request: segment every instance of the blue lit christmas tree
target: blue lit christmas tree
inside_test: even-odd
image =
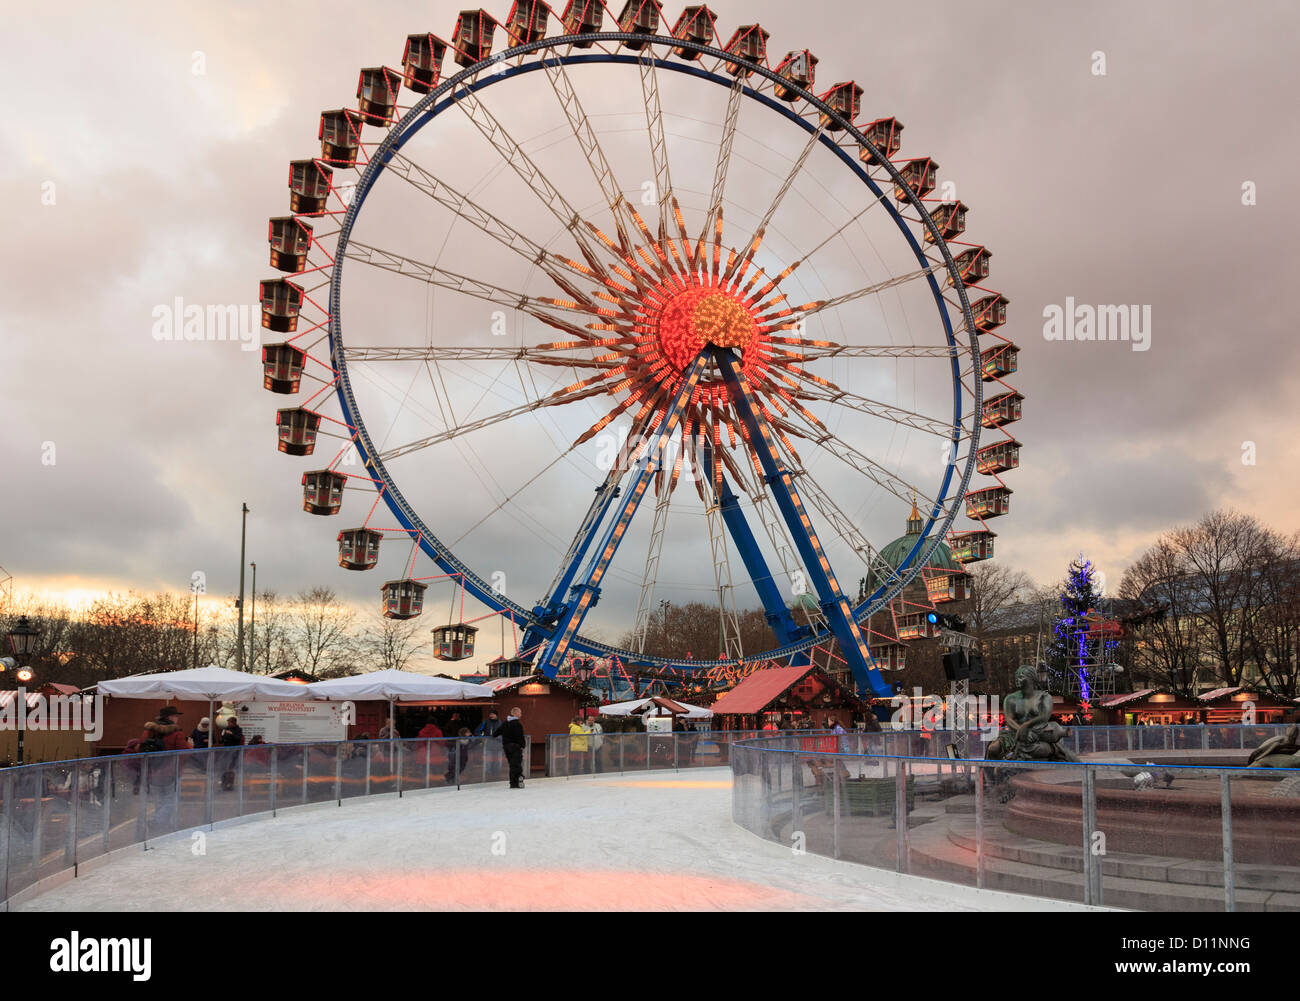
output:
[[[1070,564],[1059,599],[1061,605],[1053,630],[1053,641],[1048,652],[1048,664],[1054,674],[1067,680],[1069,690],[1077,694],[1086,706],[1094,696],[1114,692],[1114,651],[1119,645],[1119,625],[1103,612],[1104,599],[1093,564],[1081,554]]]

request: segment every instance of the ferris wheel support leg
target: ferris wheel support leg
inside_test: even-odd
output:
[[[795,622],[785,602],[739,504],[739,500],[724,476],[718,482],[709,481],[714,492],[724,524],[736,547],[746,571],[754,585],[764,609],[766,618],[781,644],[793,643],[800,638],[800,628]],[[705,471],[713,469],[713,444],[705,440],[702,467]]]
[[[729,349],[713,348],[713,355],[729,389],[734,410],[746,427],[765,474],[764,478],[780,511],[816,591],[830,628],[853,674],[860,692],[869,692],[882,697],[894,692],[875,668],[861,630],[853,616],[851,604],[843,593],[788,469],[780,458],[772,431],[759,413],[752,390],[742,371],[738,357]]]
[[[598,601],[601,583],[659,464],[663,462],[664,446],[672,437],[709,361],[708,353],[703,351],[683,374],[682,383],[656,429],[645,436],[640,447],[643,451],[626,486],[613,519],[605,530],[598,548],[570,591],[572,598],[564,607],[554,627],[543,643],[535,668],[554,678],[585,616]],[[587,531],[594,532],[598,525],[592,525]]]

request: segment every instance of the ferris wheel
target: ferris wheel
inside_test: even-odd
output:
[[[756,23],[722,31],[708,6],[688,6],[670,26],[656,0],[629,0],[617,16],[599,0],[570,0],[560,16],[540,0],[517,0],[503,21],[482,10],[461,12],[447,41],[431,32],[408,35],[399,68],[362,68],[356,105],[320,115],[321,156],[290,163],[290,214],[270,219],[271,265],[285,276],[261,282],[262,326],[287,338],[263,348],[264,388],[282,394],[316,391],[276,414],[279,451],[307,457],[328,437],[339,446],[329,465],[302,473],[305,511],[338,516],[346,491],[374,492],[363,521],[338,533],[340,567],[370,571],[397,542],[404,567],[381,586],[385,616],[418,616],[430,585],[450,588],[448,624],[436,627],[435,656],[454,661],[471,653],[477,623],[499,616],[515,662],[554,676],[584,657],[665,669],[803,663],[818,649],[834,649],[863,692],[892,693],[873,660],[869,618],[899,596],[943,539],[962,564],[993,555],[986,519],[1006,513],[1011,491],[997,475],[1018,465],[1019,443],[1003,428],[1020,417],[1021,396],[1004,380],[1017,369],[1017,347],[1001,334],[1008,299],[986,287],[990,252],[962,241],[967,206],[936,188],[938,165],[928,156],[897,157],[903,126],[891,116],[858,123],[865,89],[852,80],[817,89],[817,57],[804,48],[770,59],[769,33]],[[718,646],[687,659],[662,656],[646,644],[654,614],[671,601],[716,605]],[[867,539],[907,509],[919,510],[917,540],[902,560],[885,561]],[[757,601],[769,640],[747,650],[740,620]],[[981,446],[982,428],[1003,436]]]

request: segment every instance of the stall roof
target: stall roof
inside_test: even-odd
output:
[[[1110,708],[1118,706],[1134,700],[1139,700],[1155,693],[1157,690],[1148,688],[1129,693],[1120,694],[1101,701],[1100,706],[1104,708]]]
[[[714,715],[748,715],[760,712],[771,702],[816,668],[811,665],[796,665],[758,670],[744,678],[731,690],[721,696],[712,708]]]
[[[1280,705],[1286,705],[1291,701],[1268,692],[1242,685],[1223,687],[1198,695],[1196,700],[1206,703],[1231,698],[1239,694],[1249,694],[1253,698],[1275,702]]]

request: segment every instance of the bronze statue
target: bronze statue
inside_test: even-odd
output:
[[[1293,723],[1282,735],[1275,736],[1264,741],[1250,754],[1246,765],[1263,768],[1300,768],[1300,727]]]
[[[1005,727],[996,739],[988,747],[987,758],[998,760],[1053,760],[1078,762],[1078,758],[1065,745],[1066,729],[1051,719],[1052,701],[1050,693],[1037,689],[1037,670],[1031,665],[1023,665],[1016,670],[1015,678],[1019,690],[1008,695],[1003,702]]]

